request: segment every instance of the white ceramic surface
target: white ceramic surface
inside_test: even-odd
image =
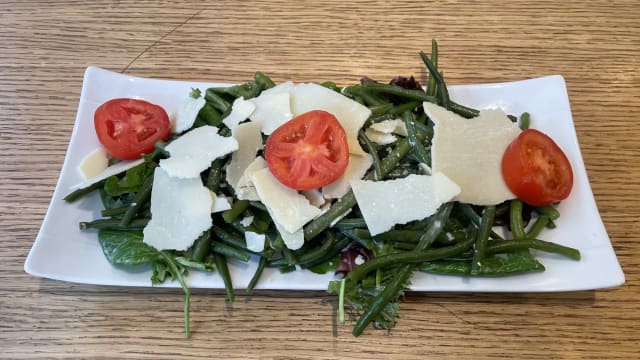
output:
[[[575,181],[571,196],[560,204],[561,217],[555,230],[542,232],[540,238],[580,249],[582,261],[573,261],[556,255],[534,252],[546,268],[546,272],[497,278],[473,278],[417,273],[410,288],[420,291],[533,292],[584,290],[617,286],[624,283],[624,277],[597,209],[586,173],[575,131],[564,79],[557,75],[509,83],[457,86],[450,86],[450,96],[458,102],[472,107],[481,108],[500,106],[508,113],[517,114],[527,111],[532,116],[532,126],[550,135],[566,153],[573,167]],[[103,255],[94,231],[79,231],[78,222],[99,218],[100,206],[98,196],[89,196],[71,204],[62,201],[71,186],[83,180],[77,168],[83,157],[99,145],[93,126],[93,113],[100,104],[111,98],[124,97],[143,98],[163,106],[169,114],[175,113],[177,107],[192,88],[197,87],[203,90],[216,84],[158,80],[133,77],[92,67],[86,70],[75,124],[62,170],[48,210],[35,242],[25,263],[25,271],[35,276],[87,284],[137,286],[150,286],[150,269],[125,269],[112,266]],[[282,274],[273,269],[266,269],[257,288],[262,289],[325,290],[333,274],[317,275],[307,271]],[[230,268],[234,285],[238,288],[246,287],[257,265],[255,260],[248,263],[231,263]],[[191,271],[187,280],[189,287],[212,288],[224,288],[223,283],[217,274],[207,274]],[[179,286],[170,282],[161,286]]]

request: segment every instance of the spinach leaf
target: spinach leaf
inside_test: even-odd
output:
[[[114,197],[108,194],[102,186],[99,190],[100,197],[105,210],[114,209],[130,205],[135,199],[135,193],[127,193],[120,196],[116,196]]]
[[[503,255],[493,255],[484,257],[480,264],[478,276],[503,276],[526,272],[543,271],[545,270],[544,266],[533,257],[529,252],[525,250]],[[440,274],[453,275],[470,275],[471,269],[471,261],[467,260],[451,260],[445,259],[426,263],[420,266],[420,270],[427,272]]]
[[[341,255],[337,253],[337,255],[327,261],[318,264],[310,267],[307,269],[314,273],[319,274],[324,274],[330,271],[334,271],[336,270],[341,259]]]
[[[143,235],[141,231],[123,230],[110,230],[104,229],[99,231],[98,235],[98,239],[106,258],[114,265],[126,265],[131,266],[157,262],[161,257],[160,252],[143,242]]]

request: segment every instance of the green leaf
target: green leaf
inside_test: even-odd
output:
[[[484,257],[480,263],[478,276],[506,276],[520,273],[541,271],[545,270],[544,266],[533,257],[529,252],[525,250],[503,255],[493,255]],[[447,260],[445,259],[426,263],[420,266],[421,271],[440,274],[453,275],[470,275],[471,269],[471,260]]]
[[[341,259],[341,255],[337,254],[336,256],[329,260],[325,262],[309,267],[308,269],[314,273],[319,274],[324,274],[331,271],[335,271]]]
[[[196,88],[192,88],[191,93],[190,91],[189,96],[195,99],[197,99],[201,97],[202,95],[202,93],[200,89]]]
[[[127,206],[132,203],[135,199],[135,193],[129,193],[114,197],[106,193],[105,189],[100,187],[99,192],[100,196],[104,209],[110,209],[119,208],[125,206]]]
[[[390,286],[392,281],[396,280],[394,276],[396,272],[397,268],[392,268],[384,272],[380,286],[376,286],[375,275],[368,277],[357,283],[348,280],[345,285],[344,300],[349,307],[352,315],[359,316],[367,311],[371,306],[376,297],[383,291],[386,286]],[[399,300],[404,294],[404,290],[401,291],[387,303],[382,311],[373,319],[373,323],[376,328],[390,329],[396,324],[399,307]],[[341,281],[330,281],[328,288],[328,292],[334,294],[340,294]],[[409,278],[401,286],[402,289],[408,288],[409,284]]]
[[[162,257],[157,250],[143,242],[143,235],[141,231],[121,230],[99,230],[98,239],[104,254],[108,261],[115,265],[126,265],[130,266],[151,263],[156,261]]]
[[[156,166],[154,162],[146,161],[141,164],[134,167],[126,171],[124,176],[120,178],[116,176],[111,176],[105,180],[104,189],[105,192],[112,197],[122,195],[128,193],[134,193],[138,191],[142,185],[146,177],[151,176]]]

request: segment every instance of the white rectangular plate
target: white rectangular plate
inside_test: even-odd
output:
[[[450,86],[451,97],[460,103],[476,108],[501,107],[508,113],[517,114],[527,111],[532,115],[532,126],[550,135],[566,153],[573,167],[575,181],[571,196],[560,204],[559,209],[562,215],[555,230],[543,232],[540,238],[579,249],[582,255],[582,261],[574,261],[560,256],[536,252],[536,256],[546,267],[546,272],[497,278],[473,278],[416,273],[410,288],[417,291],[530,292],[584,290],[617,286],[624,283],[624,277],[597,209],[584,166],[575,131],[565,84],[562,77],[558,75],[507,83],[460,86]],[[178,106],[193,87],[203,89],[224,84],[197,83],[139,78],[90,67],[86,70],[75,124],[62,170],[51,202],[40,231],[25,263],[25,271],[35,276],[87,284],[137,286],[150,286],[151,270],[144,268],[131,270],[112,266],[103,256],[95,231],[80,231],[77,223],[99,218],[101,208],[97,195],[89,196],[71,204],[66,203],[62,198],[70,192],[69,187],[83,180],[77,167],[84,156],[99,146],[93,127],[93,113],[98,106],[109,99],[121,97],[143,98],[164,107],[170,115],[176,112]],[[333,274],[317,275],[305,270],[281,275],[276,269],[266,269],[257,287],[262,289],[325,290]],[[241,289],[246,287],[257,265],[255,259],[248,263],[234,263],[230,265],[234,286]],[[223,282],[217,274],[208,274],[192,271],[187,279],[189,287],[212,288],[224,288]],[[178,286],[170,282],[162,286]]]

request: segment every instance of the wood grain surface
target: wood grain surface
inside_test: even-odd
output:
[[[636,1],[492,1],[488,2],[300,1],[58,1],[15,1],[0,1],[0,239],[0,358],[134,358],[359,359],[466,358],[609,359],[638,358],[640,339],[640,261],[640,166],[638,146],[640,133],[640,4]],[[222,291],[193,290],[192,339],[183,339],[182,296],[179,290],[88,286],[31,277],[23,272],[24,261],[43,219],[63,161],[74,120],[85,67],[92,65],[138,76],[185,80],[243,82],[259,69],[277,80],[355,82],[364,75],[383,80],[400,74],[426,76],[416,53],[428,49],[432,36],[440,40],[441,64],[450,85],[507,81],[561,73],[566,80],[580,144],[597,203],[627,280],[624,286],[608,290],[545,294],[496,294],[410,293],[402,305],[400,322],[392,332],[368,330],[359,338],[351,337],[351,324],[341,326],[335,322],[335,298],[322,292],[259,291],[252,297],[239,296],[234,305],[225,304]]]

